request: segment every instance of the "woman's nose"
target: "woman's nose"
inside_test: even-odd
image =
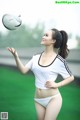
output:
[[[44,39],[46,37],[44,36],[41,38]]]

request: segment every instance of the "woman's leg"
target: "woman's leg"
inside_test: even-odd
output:
[[[60,111],[62,104],[62,98],[60,94],[59,95],[51,99],[46,109],[45,117],[44,120],[56,120],[57,117]]]
[[[45,108],[41,105],[39,103],[35,102],[35,105],[37,114],[38,120],[44,120],[45,112]]]

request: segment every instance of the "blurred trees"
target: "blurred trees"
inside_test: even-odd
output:
[[[23,48],[28,47],[40,47],[40,42],[44,33],[44,31],[45,27],[43,23],[38,23],[33,27],[31,27],[27,25],[23,25],[16,30],[11,31],[7,30],[7,32],[5,34],[1,33],[0,34],[0,48],[9,47]],[[80,48],[80,37],[78,34],[75,39],[78,41],[78,46],[76,47]],[[73,34],[69,33],[69,39],[73,38],[72,37],[72,35]]]
[[[75,37],[72,33],[69,33],[68,36],[69,39],[72,40],[71,42],[73,42],[74,39],[77,43],[77,46],[75,47],[80,48],[80,35],[78,34],[77,33]]]
[[[0,48],[9,47],[15,47],[19,48],[28,47],[36,47],[40,46],[40,42],[42,38],[44,31],[44,25],[42,23],[38,23],[34,28],[32,28],[29,26],[27,26],[23,25],[16,30],[10,31],[8,30],[6,34],[4,34],[0,33]]]
[[[77,34],[76,39],[78,42],[78,48],[80,48],[80,36],[78,35]]]

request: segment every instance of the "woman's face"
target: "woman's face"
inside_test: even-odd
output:
[[[41,44],[46,46],[53,45],[55,42],[56,41],[52,39],[52,30],[50,30],[46,32],[42,38]]]

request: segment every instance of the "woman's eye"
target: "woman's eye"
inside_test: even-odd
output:
[[[48,34],[44,34],[44,36],[48,36]]]

